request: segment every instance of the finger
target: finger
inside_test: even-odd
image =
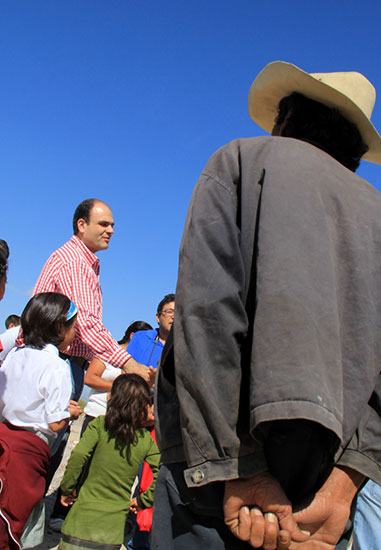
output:
[[[265,519],[263,514],[260,508],[255,505],[250,511],[251,526],[250,537],[250,543],[252,547],[257,548],[261,548],[264,540],[265,530]]]
[[[289,514],[281,519],[279,523],[281,529],[286,531],[290,534],[293,541],[298,542],[304,542],[308,540],[310,536],[310,533],[301,530],[297,524],[293,515]]]
[[[244,506],[239,510],[238,519],[238,524],[236,528],[236,532],[234,533],[239,539],[244,541],[248,541],[250,537],[250,531],[251,525],[250,512],[248,507]]]
[[[280,530],[278,536],[277,542],[277,546],[278,550],[285,550],[290,547],[291,541],[291,534],[284,530]]]
[[[278,519],[276,515],[270,512],[264,514],[265,524],[265,533],[263,545],[263,550],[276,550],[277,546],[277,541],[279,529]]]
[[[239,509],[238,513],[227,514],[225,509],[225,522],[228,527],[233,534],[238,538],[245,541],[249,540],[250,532],[250,527],[251,523],[250,518],[250,513],[248,507],[245,506]]]

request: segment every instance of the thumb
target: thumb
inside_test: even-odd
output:
[[[290,514],[279,520],[280,528],[289,532],[293,541],[298,542],[304,542],[308,540],[310,536],[310,533],[306,531],[302,531],[298,526],[296,520],[296,515]]]

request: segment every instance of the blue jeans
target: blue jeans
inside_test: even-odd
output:
[[[356,510],[354,520],[353,550],[379,550],[381,546],[381,487],[370,479],[359,493],[357,499]]]

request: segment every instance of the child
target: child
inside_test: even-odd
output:
[[[2,418],[0,425],[0,550],[20,548],[20,540],[24,526],[34,507],[44,495],[46,475],[50,457],[49,444],[55,439],[55,433],[64,428],[71,418],[76,418],[81,414],[81,410],[75,402],[70,402],[71,386],[71,377],[68,365],[59,356],[59,350],[64,351],[73,339],[76,321],[77,310],[75,306],[66,296],[56,293],[41,293],[34,296],[25,307],[21,319],[25,347],[13,349],[8,355],[0,370],[0,414]]]
[[[125,521],[130,508],[131,488],[141,463],[145,460],[150,466],[154,476],[151,486],[136,499],[131,499],[131,509],[135,512],[143,508],[152,506],[154,489],[160,456],[158,449],[148,430],[144,428],[151,408],[150,390],[148,384],[139,376],[135,374],[119,375],[113,383],[106,413],[98,417],[90,423],[71,455],[61,485],[62,496],[60,501],[67,506],[75,501],[61,529],[62,536],[59,550],[87,549],[85,548],[118,550],[123,543]],[[87,477],[80,489],[78,498],[75,502],[76,485],[86,461],[92,456]]]

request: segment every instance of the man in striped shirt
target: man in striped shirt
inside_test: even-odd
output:
[[[123,349],[119,345],[102,323],[102,296],[99,281],[99,260],[94,254],[99,251],[107,249],[111,238],[114,232],[114,222],[111,210],[105,203],[96,199],[85,199],[76,209],[73,219],[73,228],[74,234],[71,239],[51,255],[44,266],[32,294],[43,292],[59,292],[69,297],[76,305],[78,309],[78,318],[75,337],[72,343],[65,353],[73,359],[78,358],[77,363],[91,360],[95,355],[103,361],[121,368],[128,373],[136,373],[142,376],[146,381],[150,382],[151,368],[138,363]]]

